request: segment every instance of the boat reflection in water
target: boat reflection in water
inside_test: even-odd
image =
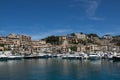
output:
[[[43,59],[33,59],[13,60],[9,60],[6,62],[0,62],[0,80],[120,80],[120,73],[119,69],[120,67],[120,63],[118,62],[111,62],[108,60],[98,60],[94,61],[88,60],[87,61],[75,60],[62,59],[52,58],[47,59],[41,58]],[[22,76],[24,77],[21,77]]]

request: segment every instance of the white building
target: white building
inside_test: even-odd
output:
[[[108,39],[112,39],[112,36],[108,34],[106,35],[104,35],[103,38]]]
[[[85,34],[81,33],[75,33],[76,38],[79,39],[86,39],[87,37]]]
[[[39,40],[39,44],[44,44],[42,45],[46,44],[46,41],[45,40]]]
[[[11,38],[20,38],[20,35],[16,34],[10,34],[6,37]]]

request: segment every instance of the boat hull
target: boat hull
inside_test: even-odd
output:
[[[21,57],[15,57],[13,58],[9,57],[6,59],[11,60],[21,60],[23,58]]]
[[[120,57],[114,56],[113,59],[113,61],[120,61]]]
[[[24,59],[38,59],[40,57],[36,56],[24,56]]]
[[[89,57],[88,60],[100,60],[100,57]]]
[[[7,57],[0,57],[0,61],[7,61],[8,60]]]

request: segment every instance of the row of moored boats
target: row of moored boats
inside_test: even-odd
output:
[[[25,55],[17,54],[13,54],[9,51],[4,51],[6,52],[0,52],[0,60],[15,60],[28,59],[32,59],[47,58],[58,58],[67,59],[82,60],[98,60],[103,59],[114,60],[119,61],[120,59],[120,53],[110,52],[105,53],[101,52],[92,53],[94,52],[86,53],[81,52],[67,53],[61,53],[63,54],[57,53],[58,54],[54,53],[44,53],[30,54],[23,54]]]

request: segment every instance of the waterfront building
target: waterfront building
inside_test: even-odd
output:
[[[102,50],[100,49],[102,48],[98,45],[94,44],[90,44],[86,45],[86,46],[85,50],[86,49],[85,51],[90,52],[94,52]]]
[[[0,47],[1,47],[5,48],[3,49],[6,50],[10,49],[10,45],[13,43],[7,40],[9,39],[6,37],[2,37],[1,35],[0,40]]]
[[[30,45],[31,41],[31,37],[26,35],[13,34],[9,34],[6,38],[9,40],[7,41],[13,41],[14,44],[25,45]]]
[[[108,46],[106,45],[101,45],[101,51],[103,52],[107,52],[108,50]]]
[[[64,40],[61,46],[62,53],[63,52],[68,52],[69,50],[69,44],[67,40]]]
[[[0,51],[4,51],[4,47],[0,47]]]
[[[26,35],[20,35],[20,40],[23,41],[29,41],[27,42],[31,41],[31,37]]]
[[[61,45],[64,41],[65,40],[69,39],[68,38],[67,36],[59,36],[59,44]]]
[[[20,35],[20,39],[21,45],[31,45],[31,37],[26,35]]]
[[[46,43],[46,41],[42,40],[35,40],[33,41],[32,39],[32,51],[35,52],[39,53],[40,52],[51,52],[52,50],[52,45],[50,43]]]
[[[32,40],[32,52],[39,52],[39,50],[40,46],[39,41],[35,40],[37,41],[33,40],[35,41]]]
[[[39,40],[39,44],[43,45],[47,43],[46,42],[45,40]]]
[[[81,52],[99,51],[107,52],[108,51],[120,52],[120,47],[116,45],[116,42],[111,42],[112,36],[108,35],[104,36],[104,38],[100,38],[95,36],[87,38],[87,36],[85,34],[81,33],[75,33],[75,34],[64,36],[59,36],[59,43],[62,43],[58,45],[52,45],[49,43],[48,43],[44,40],[32,40],[30,36],[26,35],[14,34],[10,34],[6,37],[0,36],[0,50],[11,50],[16,52],[18,51],[19,53],[19,51],[24,53],[43,52],[56,52],[59,46],[59,50],[61,50],[61,52],[70,52],[71,47],[76,47],[76,51]],[[116,39],[116,36],[115,39],[119,41],[119,35]],[[113,38],[114,40],[114,37]]]
[[[24,53],[29,53],[27,54],[31,53],[32,48],[31,45],[31,37],[27,35],[19,35],[20,44],[20,48],[21,50],[20,51]]]
[[[84,45],[79,43],[77,46],[77,52],[84,52],[85,50],[85,46]]]

